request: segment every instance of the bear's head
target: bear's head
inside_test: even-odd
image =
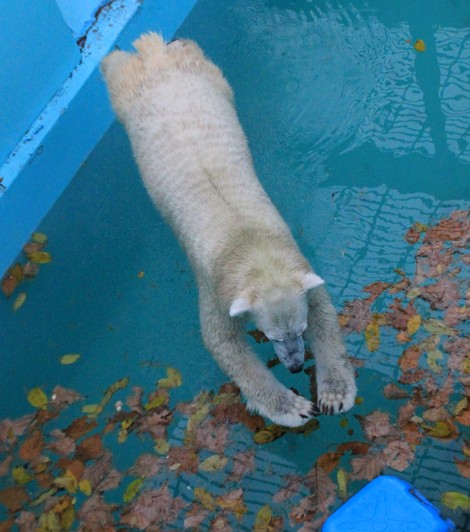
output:
[[[259,286],[249,294],[244,294],[234,299],[230,307],[230,317],[237,317],[246,314],[266,336],[272,342],[277,355],[282,364],[293,373],[300,372],[303,368],[305,351],[303,334],[307,327],[308,303],[307,297],[308,291],[325,283],[321,278],[312,272],[305,273],[295,282],[274,285],[270,283],[263,287]]]

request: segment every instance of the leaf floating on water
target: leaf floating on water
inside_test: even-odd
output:
[[[48,237],[44,233],[38,232],[36,232],[32,234],[31,239],[34,243],[45,244],[48,242]]]
[[[143,479],[139,478],[137,478],[132,481],[127,487],[124,493],[123,498],[124,502],[128,503],[132,501],[136,496],[140,490],[143,484]]]
[[[30,404],[36,408],[43,409],[47,409],[48,399],[46,395],[42,389],[37,386],[29,391],[27,395],[27,399]]]
[[[103,409],[101,405],[102,404],[89,404],[91,405],[86,405],[81,408],[82,412],[90,416],[91,417],[95,417],[99,415],[102,411]]]
[[[92,492],[92,487],[90,481],[87,479],[82,479],[78,484],[79,490],[84,494],[87,496],[90,496]]]
[[[228,461],[227,457],[220,455],[216,454],[211,456],[210,456],[200,463],[199,468],[201,471],[211,472],[219,470],[224,469]]]
[[[79,354],[65,354],[67,355],[63,355],[60,359],[60,363],[63,365],[69,365],[74,363],[82,356]]]
[[[150,401],[144,405],[144,410],[148,411],[152,409],[157,408],[165,403],[166,399],[166,395],[164,394],[159,394],[157,393],[155,397]]]
[[[247,511],[247,507],[245,505],[243,501],[243,490],[239,488],[229,492],[222,496],[217,497],[216,501],[219,507],[225,510],[232,511],[238,519],[241,519]]]
[[[340,497],[344,500],[346,500],[348,496],[348,474],[344,469],[340,468],[337,473],[337,477],[338,491]]]
[[[203,507],[204,508],[212,512],[217,506],[216,502],[213,496],[208,492],[202,488],[196,487],[194,490],[194,495],[200,502]]]
[[[421,317],[419,314],[415,314],[415,315],[409,318],[407,322],[407,332],[408,336],[411,336],[417,332],[421,325]]]
[[[15,301],[13,305],[13,310],[16,311],[22,307],[25,302],[27,298],[27,294],[24,292],[23,292],[19,294]]]
[[[182,383],[182,378],[181,373],[177,370],[171,367],[167,368],[167,377],[159,380],[158,381],[157,385],[162,388],[170,388],[179,387]]]
[[[442,503],[449,508],[453,510],[460,508],[464,511],[470,510],[470,496],[464,494],[459,492],[444,492],[441,498]]]
[[[414,49],[419,52],[424,52],[426,49],[426,45],[424,41],[420,39],[417,39],[413,45]]]
[[[375,318],[367,325],[364,333],[366,342],[367,349],[371,352],[374,352],[378,350],[380,346],[380,333],[379,324]]]
[[[444,359],[444,356],[442,352],[438,349],[434,349],[434,350],[429,351],[426,358],[428,367],[430,368],[433,373],[441,373],[443,368],[439,365],[438,361]]]
[[[255,517],[254,532],[268,532],[272,529],[270,525],[272,517],[272,510],[270,506],[266,504],[259,510]]]
[[[258,444],[264,444],[272,442],[281,437],[288,432],[289,428],[274,424],[271,424],[260,430],[256,432],[253,436],[254,441]]]
[[[156,438],[154,444],[154,448],[157,453],[161,455],[167,455],[170,450],[170,446],[168,442],[168,441],[163,438]]]
[[[14,480],[17,484],[23,485],[28,483],[32,478],[30,474],[28,473],[24,467],[20,466],[16,467],[14,467],[12,471],[12,476]]]
[[[442,321],[438,319],[430,318],[432,319],[425,320],[423,324],[424,329],[429,332],[433,334],[443,335],[447,335],[451,336],[456,334],[456,330],[448,326]]]
[[[33,252],[28,254],[28,259],[32,262],[38,264],[46,264],[51,262],[52,261],[52,257],[50,253],[49,252],[39,251],[35,251]]]

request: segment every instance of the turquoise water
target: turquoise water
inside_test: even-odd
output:
[[[236,0],[223,5],[215,0],[201,0],[177,34],[197,40],[210,58],[220,66],[234,89],[240,119],[248,136],[259,178],[291,228],[303,251],[325,280],[338,310],[345,302],[365,297],[363,287],[375,281],[396,282],[398,268],[413,276],[417,248],[404,241],[405,232],[416,222],[431,225],[470,204],[470,9],[467,1],[435,1],[423,8],[410,2],[351,3]],[[0,419],[18,417],[33,410],[25,398],[30,389],[41,386],[49,395],[56,384],[80,391],[90,404],[99,402],[106,387],[125,376],[149,393],[169,365],[182,373],[183,385],[171,391],[172,402],[189,401],[202,390],[217,390],[226,379],[201,345],[197,311],[197,292],[189,264],[170,231],[153,208],[139,180],[126,137],[120,125],[113,124],[38,230],[47,234],[53,261],[42,266],[37,277],[21,286],[28,299],[15,313],[11,300],[1,299],[3,380],[0,395]],[[241,482],[249,512],[234,528],[251,530],[254,515],[286,483],[285,475],[305,475],[319,456],[345,441],[364,440],[355,414],[365,415],[377,409],[395,414],[403,402],[385,401],[382,388],[399,377],[397,361],[403,350],[391,328],[382,328],[380,350],[370,353],[362,333],[345,336],[350,354],[362,361],[357,382],[363,402],[344,417],[320,418],[320,428],[307,437],[291,433],[268,445],[256,448],[256,467]],[[428,437],[416,448],[415,458],[403,472],[386,470],[410,481],[464,530],[470,525],[468,513],[446,509],[440,502],[443,491],[468,492],[468,481],[454,467],[454,458],[461,458],[464,439],[470,439],[468,427],[459,424],[459,437],[450,441]],[[174,493],[191,502],[191,490],[198,485],[222,494],[226,486],[225,476],[219,472],[173,477],[169,483]],[[113,446],[114,458],[121,468],[129,467],[137,456],[153,447],[147,443],[130,448]],[[253,448],[251,433],[239,425],[232,433],[230,453]],[[292,376],[279,367],[273,369],[282,381],[308,395],[307,376]],[[184,422],[176,420],[168,436],[172,445],[182,441]],[[67,353],[80,353],[81,359],[71,366],[60,365],[59,358]],[[275,508],[288,530],[289,502]],[[257,352],[266,359],[273,355],[269,344],[256,345]],[[426,42],[424,53],[412,48],[417,38]],[[469,335],[468,320],[459,326],[458,336]],[[461,283],[468,282],[468,270],[457,275]],[[80,412],[71,410],[66,426]],[[350,494],[365,483],[351,483]],[[428,318],[442,318],[441,314],[429,313]],[[456,388],[455,403],[463,392]]]

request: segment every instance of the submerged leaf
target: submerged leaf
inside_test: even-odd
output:
[[[41,251],[33,251],[27,255],[29,260],[34,263],[39,264],[46,264],[51,262],[52,261],[52,257],[49,252]]]
[[[253,436],[254,441],[258,444],[264,444],[272,442],[281,437],[288,432],[288,428],[275,424],[271,424],[260,430],[256,432]]]
[[[407,326],[407,333],[410,337],[411,336],[417,332],[421,325],[421,316],[418,314],[414,314],[416,315],[412,316],[408,319]]]
[[[27,397],[29,403],[36,408],[46,409],[48,401],[48,399],[46,395],[42,389],[38,387],[35,387],[28,392]]]
[[[228,461],[227,457],[220,455],[217,454],[210,456],[200,463],[199,469],[203,471],[210,472],[216,471],[222,469],[224,469]]]
[[[337,473],[337,477],[338,491],[340,497],[344,500],[346,500],[348,496],[347,492],[348,484],[348,474],[344,469],[340,468]]]
[[[143,479],[139,478],[137,478],[132,481],[127,487],[123,495],[123,498],[124,502],[128,503],[134,499],[140,490],[142,486],[143,482]]]
[[[370,352],[374,352],[378,350],[380,346],[380,334],[379,323],[374,317],[373,319],[367,326],[364,333],[366,342],[367,348]]]
[[[270,524],[272,517],[272,510],[270,506],[266,504],[259,510],[255,517],[254,532],[269,532],[271,529]]]
[[[459,492],[444,492],[441,498],[442,503],[449,508],[453,510],[460,508],[464,511],[470,510],[470,496]]]
[[[79,359],[81,355],[79,354],[65,354],[67,355],[63,355],[60,359],[60,363],[63,365],[69,365],[74,363]]]
[[[159,380],[157,385],[162,388],[170,388],[179,387],[182,383],[182,378],[181,373],[177,370],[171,367],[167,368],[167,377]]]
[[[20,309],[23,305],[25,302],[27,298],[27,294],[25,292],[21,292],[17,297],[13,305],[13,310],[16,311]]]

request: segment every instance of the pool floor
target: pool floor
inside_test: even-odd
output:
[[[116,122],[107,132],[32,238],[53,259],[40,265],[35,278],[21,281],[9,298],[1,297],[3,379],[0,396],[0,530],[184,530],[319,530],[324,519],[348,497],[381,472],[407,479],[463,531],[470,528],[470,368],[469,364],[470,116],[470,14],[467,1],[435,2],[424,11],[405,1],[339,4],[333,2],[237,0],[224,5],[214,0],[201,0],[177,34],[195,40],[222,69],[235,92],[240,119],[248,137],[261,182],[291,228],[303,252],[326,282],[340,316],[348,350],[358,370],[358,404],[344,416],[320,417],[304,431],[277,431],[245,412],[239,397],[201,344],[196,286],[188,261],[143,189],[124,130]],[[309,395],[310,371],[294,376],[276,364],[272,369],[281,381]],[[272,347],[253,333],[249,338],[260,357],[268,362],[274,355]],[[27,257],[21,252],[17,261],[24,266]]]

